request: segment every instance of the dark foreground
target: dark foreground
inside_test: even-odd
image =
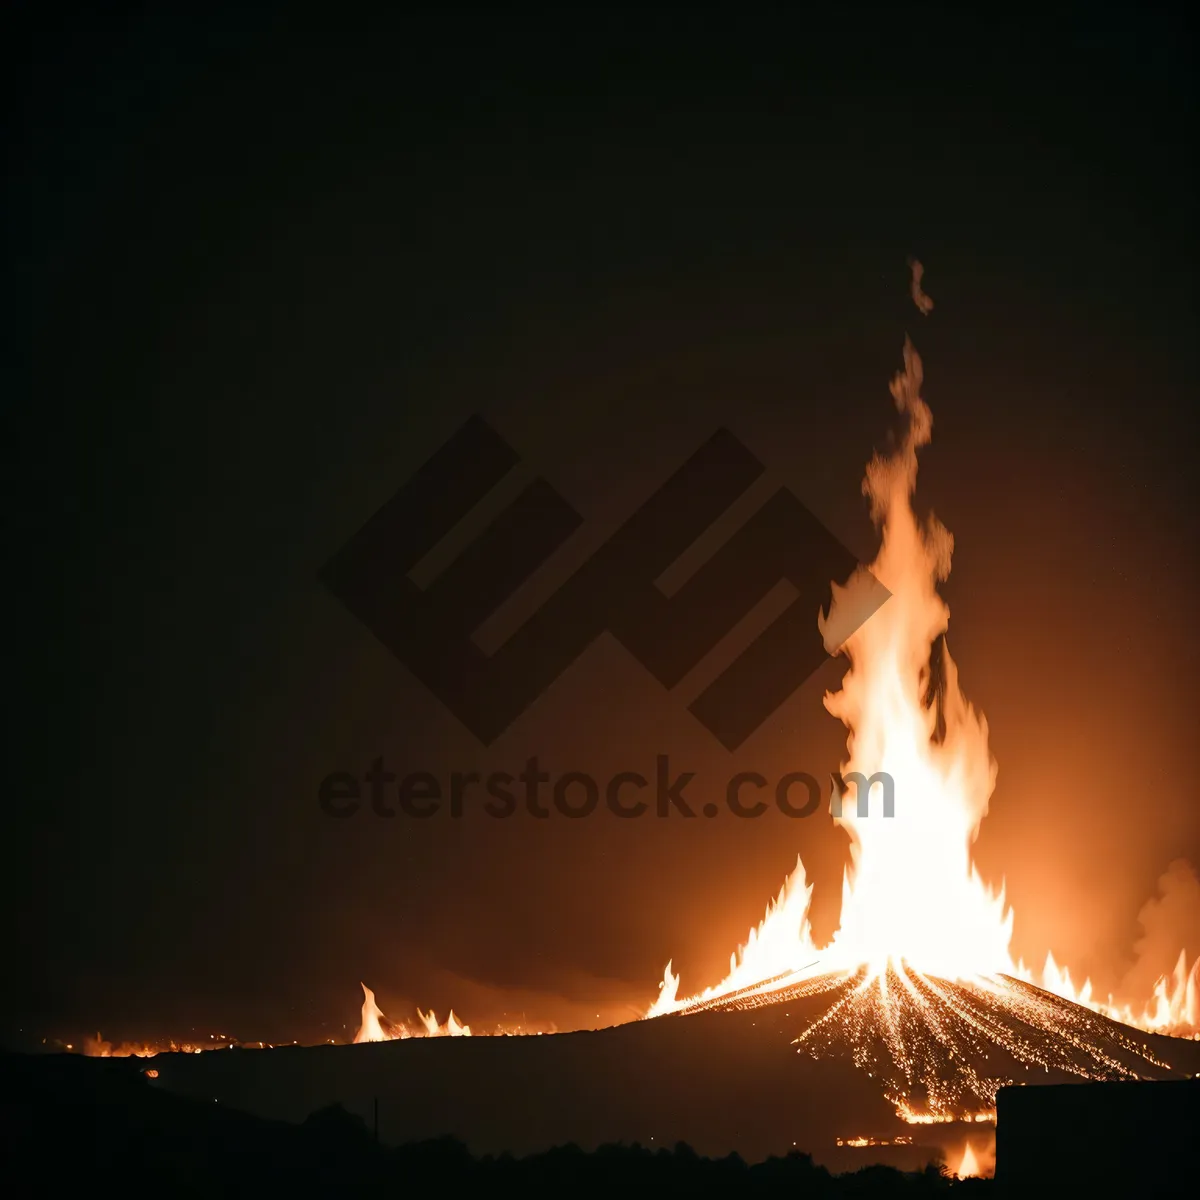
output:
[[[1002,1088],[997,1098],[996,1181],[1003,1195],[1161,1196],[1193,1195],[1200,1172],[1197,1136],[1200,1131],[1200,1077],[1178,1081],[1098,1083],[1080,1085]]]
[[[709,1160],[680,1145],[671,1150],[609,1145],[589,1154],[571,1145],[527,1157],[473,1157],[462,1143],[448,1137],[389,1149],[377,1144],[365,1121],[336,1106],[315,1113],[301,1124],[272,1121],[162,1091],[125,1060],[98,1061],[66,1056],[0,1058],[0,1134],[7,1195],[53,1195],[111,1184],[128,1192],[194,1196],[286,1194],[292,1196],[345,1195],[367,1188],[375,1198],[423,1188],[499,1190],[503,1193],[609,1195],[622,1188],[638,1194],[689,1189],[698,1194],[779,1195],[789,1191],[808,1197],[869,1196],[979,1195],[992,1191],[987,1180],[953,1181],[934,1167],[911,1175],[886,1167],[869,1167],[850,1175],[835,1176],[802,1153],[749,1165],[736,1156]]]
[[[448,1136],[387,1146],[363,1118],[334,1103],[298,1123],[252,1115],[218,1100],[209,1101],[165,1090],[156,1060],[82,1058],[74,1055],[0,1055],[0,1174],[6,1195],[84,1195],[110,1183],[128,1193],[191,1196],[319,1196],[361,1194],[376,1198],[431,1187],[543,1194],[613,1195],[614,1191],[749,1195],[853,1196],[1092,1195],[1180,1196],[1190,1194],[1196,1171],[1195,1133],[1200,1127],[1200,1080],[1003,1088],[998,1098],[995,1180],[956,1180],[937,1164],[913,1173],[878,1165],[838,1175],[799,1151],[749,1164],[737,1155],[704,1158],[682,1142],[669,1148],[612,1143],[587,1152],[573,1143],[530,1155],[473,1155],[463,1142]]]

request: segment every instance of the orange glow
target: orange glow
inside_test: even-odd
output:
[[[83,1040],[80,1050],[84,1055],[91,1057],[119,1058],[132,1057],[147,1058],[166,1053],[199,1053],[205,1050],[229,1048],[237,1043],[223,1035],[209,1035],[208,1044],[189,1042],[139,1043],[126,1042],[113,1045],[98,1033],[93,1037],[89,1036]],[[74,1044],[67,1044],[62,1047],[68,1051],[74,1051]]]
[[[1037,998],[1032,973],[1010,955],[1014,916],[1004,894],[982,881],[970,853],[998,777],[985,719],[964,696],[945,638],[950,613],[937,588],[950,574],[954,538],[934,515],[920,520],[913,509],[919,450],[931,441],[933,415],[921,395],[924,367],[910,340],[905,341],[902,366],[890,388],[907,428],[891,454],[871,460],[862,486],[883,538],[870,572],[860,570],[843,585],[832,581],[833,604],[817,618],[828,651],[850,660],[841,691],[826,696],[826,706],[849,730],[841,778],[865,791],[845,787],[830,805],[834,822],[848,833],[851,860],[843,879],[840,925],[825,946],[815,946],[809,923],[810,886],[800,859],[758,926],[732,957],[725,980],[697,994],[681,999],[679,975],[670,962],[647,1018],[694,1009],[724,998],[743,1006],[774,996],[838,992],[841,998],[795,1042],[816,1054],[839,1027],[843,1040],[869,1028],[888,1047],[898,1076],[890,1097],[902,1116],[910,1111],[907,1088],[918,1076],[931,1097],[931,1120],[956,1119],[948,1088],[932,1071],[930,1048],[945,1040],[946,1019],[986,1020],[977,1005],[1017,1014],[1078,1044],[1083,1033],[1069,1013]],[[1182,952],[1173,977],[1161,979],[1143,1014],[1095,1002],[1089,980],[1079,990],[1049,955],[1042,973],[1042,989],[1106,1016],[1150,1030],[1196,1034],[1200,958],[1190,970]],[[862,597],[882,583],[891,595],[864,624],[854,626]],[[1088,1065],[1066,1067],[1102,1078],[1108,1063],[1089,1049]],[[993,1098],[997,1081],[967,1080],[966,1094]],[[889,778],[895,789],[893,815],[885,815]],[[933,306],[922,291],[922,313]],[[914,263],[914,297],[921,268]]]
[[[897,1107],[898,1115],[906,1122],[912,1124],[930,1124],[951,1123],[955,1122],[994,1123],[996,1119],[995,1111],[978,1112],[961,1116],[950,1113],[934,1113],[914,1111],[905,1104],[901,1103]]]
[[[734,957],[724,982],[684,1002],[677,997],[678,978],[669,968],[650,1016],[671,1011],[775,977],[794,979],[810,970],[854,972],[865,966],[873,979],[900,962],[950,981],[1017,971],[1009,952],[1013,920],[1003,896],[982,883],[969,852],[997,779],[984,721],[959,691],[956,666],[943,643],[940,703],[931,696],[930,649],[945,632],[950,614],[936,587],[949,574],[953,538],[935,517],[921,523],[911,507],[919,449],[931,440],[932,414],[921,396],[922,364],[910,341],[905,344],[903,369],[892,382],[892,394],[909,427],[895,455],[872,460],[863,485],[882,530],[882,546],[869,574],[862,570],[843,586],[834,582],[831,610],[817,619],[829,652],[845,654],[851,663],[840,692],[826,696],[826,708],[850,730],[842,778],[867,781],[866,795],[847,794],[834,821],[850,835],[851,863],[844,876],[840,926],[827,946],[814,946],[807,916],[812,892],[800,861],[758,927]],[[877,579],[892,596],[844,641],[838,631],[847,625],[842,616]],[[868,783],[880,771],[891,777],[898,792],[893,816],[884,816],[884,783]]]
[[[961,1160],[955,1172],[959,1178],[978,1177],[981,1172],[974,1151],[968,1141]]]
[[[989,754],[986,723],[961,693],[955,664],[943,642],[940,680],[930,674],[931,649],[947,630],[949,612],[936,587],[949,575],[953,538],[937,518],[919,521],[910,504],[917,476],[917,451],[931,439],[932,415],[920,393],[924,369],[911,341],[905,343],[903,368],[892,381],[892,394],[908,428],[894,455],[871,460],[863,486],[882,531],[881,549],[869,572],[860,571],[844,585],[833,582],[833,605],[817,619],[829,652],[845,654],[851,663],[840,692],[826,696],[826,708],[850,730],[842,778],[868,784],[864,796],[848,789],[834,822],[849,834],[851,861],[843,881],[841,923],[828,945],[818,948],[812,940],[808,917],[811,892],[800,860],[758,927],[732,959],[729,975],[719,985],[685,1001],[678,999],[678,976],[667,969],[659,997],[648,1015],[658,1015],[774,978],[796,979],[816,968],[822,973],[868,971],[868,982],[901,963],[951,982],[1017,971],[1009,952],[1013,918],[1003,896],[983,883],[969,853],[995,785],[996,764]],[[876,580],[892,594],[871,618],[843,639],[844,615]],[[870,783],[880,771],[893,780],[898,793],[893,816],[884,816],[884,782]]]
[[[1087,978],[1081,987],[1075,988],[1069,970],[1059,968],[1052,954],[1048,954],[1039,983],[1044,989],[1085,1006],[1112,1019],[1147,1031],[1200,1039],[1200,955],[1193,961],[1189,969],[1186,950],[1181,950],[1172,974],[1160,976],[1155,985],[1152,996],[1140,1013],[1135,1013],[1131,1006],[1115,1004],[1111,994],[1104,1003],[1093,999],[1091,980]],[[1032,975],[1021,964],[1018,969],[1019,976],[1032,982]]]
[[[151,1057],[159,1052],[158,1048],[143,1044],[123,1043],[115,1046],[103,1039],[98,1031],[95,1037],[85,1037],[83,1044],[83,1053],[88,1056],[95,1057]]]
[[[1150,997],[1132,1005],[1095,997],[1090,978],[1080,984],[1048,953],[1039,974],[1011,955],[1014,915],[1004,891],[982,880],[971,853],[997,782],[997,765],[989,749],[987,722],[963,694],[946,639],[950,610],[937,589],[950,575],[954,538],[937,517],[918,518],[913,506],[920,451],[932,440],[933,414],[921,395],[924,365],[906,337],[901,368],[891,382],[891,394],[906,427],[891,453],[871,459],[862,485],[882,540],[876,560],[844,583],[833,580],[831,609],[816,618],[827,650],[849,660],[840,691],[826,695],[825,706],[848,730],[841,791],[831,802],[831,816],[849,839],[850,862],[843,875],[839,926],[825,945],[815,944],[809,919],[813,888],[800,858],[746,941],[731,956],[725,978],[701,991],[681,995],[681,975],[670,960],[646,1017],[655,1018],[722,1002],[754,1003],[787,994],[831,993],[831,1008],[795,1040],[800,1049],[820,1054],[835,1026],[859,1039],[868,1028],[899,1068],[888,1096],[905,1121],[995,1120],[979,1107],[993,1102],[997,1079],[969,1079],[957,1099],[971,1106],[965,1113],[935,1076],[936,1046],[949,1044],[948,1024],[961,1018],[1002,1044],[1009,1035],[992,1022],[1002,1012],[1068,1039],[1082,1054],[1061,1068],[1098,1079],[1133,1068],[1116,1066],[1097,1049],[1109,1035],[1050,1001],[1058,996],[1101,1017],[1149,1032],[1200,1038],[1200,961],[1181,949],[1173,972],[1160,976]],[[413,1028],[387,1020],[366,984],[355,1044],[423,1036],[472,1036],[452,1010],[444,1023],[419,1008]],[[150,1056],[168,1048],[105,1044],[98,1035],[84,1045],[84,1054]],[[1055,1053],[1016,1042],[1006,1047],[1022,1060],[1048,1066]],[[912,296],[923,315],[934,307],[921,285],[922,267],[913,263]],[[854,615],[882,585],[890,595],[861,625]],[[908,1089],[919,1076],[926,1099],[919,1101]],[[170,1050],[215,1049],[171,1044]],[[918,1035],[929,1040],[914,1052]],[[535,1033],[523,1023],[514,1032]]]
[[[428,1013],[424,1013],[418,1008],[418,1015],[426,1031],[429,1036],[471,1036],[470,1027],[459,1023],[452,1009],[445,1024],[439,1025],[432,1010]]]
[[[361,1024],[353,1040],[355,1044],[392,1040],[409,1036],[407,1029],[402,1026],[393,1026],[378,1007],[373,991],[364,984],[360,984],[364,994],[361,1016]]]

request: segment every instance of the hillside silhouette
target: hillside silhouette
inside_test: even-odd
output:
[[[885,1094],[903,1092],[923,1108],[927,1078],[953,1093],[966,1112],[993,1107],[991,1088],[965,1086],[979,1081],[1077,1085],[1090,1077],[1181,1079],[1200,1072],[1200,1043],[1143,1034],[1023,984],[1007,1008],[963,997],[969,1015],[940,1013],[936,1030],[921,1009],[905,1027],[915,1053],[901,1056],[872,1010],[852,1025],[826,1021],[802,1047],[795,1040],[828,1012],[832,998],[820,990],[775,1000],[729,997],[726,1010],[676,1014],[604,1029],[537,1037],[414,1038],[379,1043],[161,1054],[154,1059],[158,1089],[295,1125],[333,1101],[371,1122],[376,1101],[381,1141],[390,1146],[454,1134],[479,1154],[531,1155],[571,1142],[591,1151],[604,1144],[686,1145],[715,1160],[735,1151],[753,1163],[800,1149],[836,1173],[855,1168],[865,1157],[837,1140],[865,1136],[891,1144],[871,1151],[871,1159],[904,1170],[919,1169],[940,1151],[952,1162],[962,1151],[962,1129],[905,1123]],[[877,1065],[871,1072],[855,1064],[865,1054]],[[906,1057],[915,1070],[912,1082],[900,1070]]]

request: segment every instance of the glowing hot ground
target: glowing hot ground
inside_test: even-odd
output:
[[[1002,975],[952,982],[915,971],[902,964],[889,964],[886,970],[776,978],[718,998],[698,1001],[679,1010],[682,1014],[763,1009],[794,1011],[796,1022],[795,1050],[812,1058],[845,1060],[877,1082],[902,1118],[913,1123],[990,1118],[1000,1086],[1073,1077],[1080,1080],[1163,1079],[1187,1075],[1200,1066],[1200,1044],[1186,1040],[1151,1037],[1023,981]]]

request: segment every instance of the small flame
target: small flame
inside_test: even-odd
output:
[[[161,1051],[157,1048],[145,1044],[125,1043],[114,1045],[106,1041],[98,1031],[94,1037],[86,1037],[83,1042],[83,1054],[93,1057],[152,1057]]]
[[[1116,1005],[1111,994],[1104,1003],[1093,999],[1091,980],[1086,978],[1082,987],[1076,988],[1067,969],[1059,968],[1052,953],[1048,954],[1041,976],[1040,986],[1045,990],[1119,1022],[1145,1031],[1185,1037],[1200,1037],[1200,955],[1189,966],[1186,949],[1181,949],[1173,973],[1160,976],[1156,982],[1151,998],[1139,1014],[1129,1005]],[[1029,982],[1033,981],[1031,973],[1026,972],[1024,976]]]
[[[115,1058],[135,1057],[148,1058],[167,1053],[199,1053],[203,1050],[228,1048],[238,1043],[222,1035],[209,1035],[209,1046],[186,1041],[182,1043],[171,1041],[160,1044],[140,1042],[125,1042],[114,1044],[105,1040],[98,1031],[94,1036],[84,1037],[79,1052],[90,1057]],[[57,1043],[68,1052],[75,1052],[74,1043]]]
[[[955,1173],[960,1178],[980,1177],[980,1169],[978,1161],[969,1141],[966,1146],[961,1160]]]
[[[378,1006],[373,991],[364,984],[360,982],[364,995],[361,1016],[361,1024],[354,1038],[354,1044],[386,1041],[409,1036],[404,1027],[392,1025]]]
[[[418,1015],[426,1031],[428,1036],[471,1036],[470,1027],[459,1023],[452,1009],[445,1024],[440,1026],[432,1009],[427,1013],[422,1012],[418,1007]]]
[[[373,991],[362,982],[361,986],[364,994],[360,1026],[353,1040],[355,1044],[403,1039],[414,1035],[403,1025],[391,1022],[378,1006]],[[427,1013],[418,1008],[417,1014],[425,1036],[472,1036],[470,1027],[460,1022],[452,1009],[445,1024],[439,1024],[433,1011]]]

